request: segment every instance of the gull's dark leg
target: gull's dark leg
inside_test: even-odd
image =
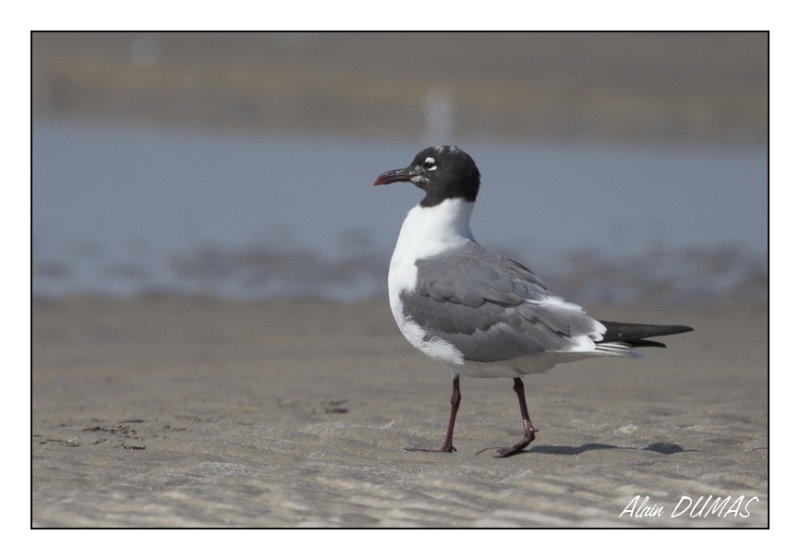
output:
[[[521,378],[517,377],[514,380],[514,384],[513,388],[518,398],[524,429],[524,435],[522,439],[512,447],[500,449],[497,453],[496,457],[507,457],[519,453],[535,439],[535,430],[529,415],[527,407],[524,386]]]
[[[459,374],[453,374],[453,386],[451,398],[451,410],[444,443],[441,449],[406,448],[407,451],[445,452],[455,452],[456,449],[453,445],[453,435],[456,417],[461,398],[460,389]]]

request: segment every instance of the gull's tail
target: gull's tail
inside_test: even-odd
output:
[[[648,340],[649,338],[654,337],[676,334],[693,331],[692,327],[681,325],[655,325],[628,323],[623,323],[607,321],[599,321],[607,328],[601,342],[621,342],[634,347],[666,347],[666,345],[658,341]]]

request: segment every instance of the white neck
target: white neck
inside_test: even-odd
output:
[[[392,259],[392,266],[402,266],[413,265],[416,260],[432,256],[465,242],[476,241],[469,228],[469,220],[475,203],[459,198],[450,198],[435,206],[416,206],[408,213],[398,236]]]
[[[404,321],[399,295],[406,290],[414,290],[417,279],[416,260],[431,257],[462,244],[475,242],[468,223],[475,203],[459,199],[448,199],[433,207],[416,206],[408,214],[402,226],[391,261],[388,282],[391,308],[399,325]]]
[[[474,203],[458,198],[446,200],[435,206],[429,207],[416,206],[408,214],[402,226],[395,250],[395,257],[399,252],[415,260],[434,255],[446,249],[465,241],[474,241],[469,224]]]

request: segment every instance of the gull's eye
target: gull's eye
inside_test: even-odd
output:
[[[437,164],[436,160],[432,157],[427,157],[424,162],[423,165],[425,169],[429,171],[436,170],[437,168]]]

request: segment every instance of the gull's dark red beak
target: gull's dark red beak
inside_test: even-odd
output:
[[[397,182],[410,182],[413,175],[411,168],[405,168],[403,169],[398,169],[385,172],[378,176],[373,185],[385,185]]]

